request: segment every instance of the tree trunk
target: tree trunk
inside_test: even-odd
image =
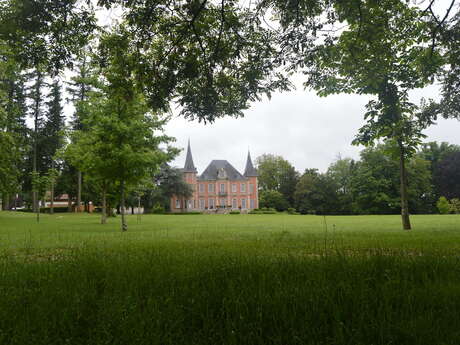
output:
[[[125,183],[123,180],[121,183],[121,195],[120,206],[121,216],[122,232],[127,231],[127,226],[125,216]]]
[[[10,199],[9,194],[3,194],[2,197],[2,210],[4,210],[5,211],[10,209]]]
[[[138,223],[140,222],[141,216],[140,210],[141,204],[141,199],[139,195],[138,200],[137,216],[137,219]]]
[[[35,133],[34,137],[34,146],[33,159],[32,157],[33,163],[32,170],[34,173],[37,172],[37,134]],[[33,212],[37,212],[38,204],[38,194],[36,190],[37,186],[33,186],[32,195],[32,210]],[[38,121],[36,118],[35,120],[36,124]],[[39,125],[35,124],[35,128],[38,126]],[[35,129],[35,132],[38,130]]]
[[[50,214],[54,214],[54,173],[53,176],[51,180],[50,197]],[[54,161],[52,161],[52,169],[54,169]]]
[[[135,214],[134,210],[134,206],[131,206],[131,214],[134,215]]]
[[[81,199],[82,181],[82,175],[81,171],[78,171],[77,174],[77,197],[76,212],[80,212]]]
[[[405,163],[405,159],[404,152],[400,145],[400,182],[401,204],[401,213],[403,228],[405,230],[411,230],[411,226],[409,212],[408,197],[407,174]]]
[[[104,185],[102,192],[102,209],[101,220],[101,224],[106,224],[107,218],[107,211],[106,194],[106,188]]]
[[[71,197],[68,193],[68,212],[72,212],[72,202]]]
[[[54,214],[54,181],[52,181],[51,184],[51,189],[50,194],[51,192],[50,201],[50,214]]]
[[[36,209],[36,220],[38,224],[40,220],[40,207],[39,200],[37,200],[38,205],[37,205],[38,207]]]

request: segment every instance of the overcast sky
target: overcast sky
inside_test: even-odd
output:
[[[365,104],[370,99],[366,96],[352,95],[338,95],[321,98],[311,91],[304,91],[301,82],[302,76],[297,78],[297,90],[287,93],[275,93],[271,100],[266,99],[251,106],[245,113],[244,118],[226,118],[218,120],[214,123],[205,125],[195,121],[191,122],[179,117],[174,118],[166,127],[166,133],[177,138],[175,146],[184,149],[172,164],[181,168],[184,164],[187,141],[190,137],[193,159],[200,174],[213,159],[226,159],[240,171],[244,169],[248,147],[253,159],[265,153],[280,155],[292,163],[300,173],[307,168],[317,168],[323,172],[340,155],[344,157],[359,158],[360,147],[352,146],[351,142],[358,130],[364,123],[363,117]],[[440,120],[438,124],[426,130],[427,141],[445,141],[460,145],[460,120]],[[413,91],[411,101],[418,103],[421,97],[438,98],[438,88],[433,86],[425,89]]]

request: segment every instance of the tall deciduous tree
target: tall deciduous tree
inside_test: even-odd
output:
[[[307,75],[306,86],[313,88],[322,96],[338,93],[352,93],[372,95],[373,99],[367,104],[365,118],[368,122],[360,130],[354,142],[358,144],[370,145],[379,139],[389,140],[395,143],[393,154],[399,156],[401,213],[403,229],[411,229],[409,210],[406,161],[414,152],[422,137],[422,130],[432,122],[428,116],[418,116],[417,107],[408,100],[408,92],[413,89],[423,87],[432,82],[432,77],[437,71],[442,61],[437,51],[429,44],[431,37],[431,27],[422,10],[402,0],[386,0],[380,1],[366,0],[352,1],[320,1],[318,6],[309,1],[301,1],[303,6],[284,7],[278,4],[277,11],[281,13],[283,27],[290,29],[293,33],[284,45],[289,48],[295,62],[295,67],[300,67]],[[322,37],[317,46],[312,44],[311,34],[321,30],[323,23],[314,20],[296,28],[291,27],[297,23],[296,18],[305,14],[311,18],[319,12],[326,11],[323,16],[326,21],[342,24],[341,30],[330,30]],[[286,11],[291,12],[291,16],[284,15]]]
[[[338,191],[336,191],[340,206],[340,213],[345,214],[349,214],[354,212],[353,207],[354,200],[353,189],[353,179],[356,172],[356,162],[349,158],[344,158],[338,157],[338,159],[330,165],[327,171],[327,176],[331,178],[336,186]]]
[[[367,148],[361,152],[361,159],[356,164],[352,180],[352,190],[353,196],[354,212],[366,214],[390,214],[397,213],[399,209],[399,163],[397,158],[388,155],[388,151],[392,150],[389,144]],[[414,213],[429,213],[433,211],[432,208],[435,200],[433,197],[429,162],[417,156],[412,158],[408,161],[407,168],[407,172],[409,177],[408,192],[410,199],[410,206]]]
[[[307,169],[300,178],[296,187],[295,196],[297,210],[303,214],[311,213],[320,214],[331,214],[338,213],[339,209],[337,191],[337,186],[332,178],[326,174],[321,174],[315,169]]]
[[[276,191],[282,194],[283,197],[288,204],[288,207],[293,207],[294,201],[294,194],[299,177],[299,174],[291,164],[280,156],[276,156],[271,154],[264,154],[256,159],[256,163],[259,175],[258,180],[258,184],[261,191]]]
[[[118,185],[120,198],[122,231],[127,231],[127,224],[125,218],[125,200],[127,189],[136,185],[147,177],[152,175],[159,166],[169,158],[168,154],[160,149],[159,145],[170,142],[170,138],[161,133],[164,121],[150,111],[142,95],[137,88],[135,75],[133,73],[133,64],[128,47],[130,43],[121,31],[113,34],[107,34],[102,38],[100,47],[104,64],[100,72],[100,89],[93,93],[87,102],[88,117],[83,120],[84,131],[77,131],[75,140],[68,150],[74,164],[82,171],[90,175],[93,179],[97,179],[102,188],[103,212],[103,218],[105,214],[105,197],[108,185],[113,182]]]
[[[193,193],[193,191],[188,183],[184,182],[183,174],[181,170],[170,166],[166,164],[163,164],[158,172],[153,177],[152,186],[154,187],[146,189],[142,198],[143,203],[146,210],[150,210],[157,204],[161,205],[167,211],[170,207],[170,201],[172,196],[174,195],[180,198],[189,198]]]

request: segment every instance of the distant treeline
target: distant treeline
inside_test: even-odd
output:
[[[303,214],[399,214],[401,209],[400,202],[399,160],[392,156],[390,144],[382,144],[362,150],[359,160],[340,157],[330,165],[326,172],[321,173],[316,169],[307,169],[301,174],[283,157],[265,154],[257,158],[259,175],[260,201],[261,207],[272,207],[282,211],[292,208]],[[460,183],[460,146],[446,143],[429,142],[422,145],[416,154],[407,162],[409,195],[409,209],[412,214],[441,213],[459,213]],[[444,198],[448,201],[447,207]]]

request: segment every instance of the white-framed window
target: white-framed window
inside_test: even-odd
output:
[[[220,192],[223,193],[225,192],[225,183],[221,183],[220,186]]]
[[[254,184],[249,184],[249,191],[251,194],[254,193]]]
[[[204,192],[204,184],[200,183],[199,186],[199,192],[202,193]]]
[[[214,208],[215,204],[215,202],[214,198],[210,198],[208,201],[208,205],[210,209]]]
[[[188,200],[187,203],[187,207],[188,209],[192,209],[192,200]]]
[[[238,199],[234,198],[232,200],[232,208],[235,209],[237,208],[237,200]]]
[[[213,183],[209,183],[208,186],[208,192],[212,193],[213,191],[214,193],[214,185]]]
[[[179,209],[181,206],[180,200],[178,199],[176,199],[175,208]]]
[[[232,184],[232,188],[231,186],[232,190],[232,193],[236,193],[237,191],[237,185],[236,184]]]
[[[241,199],[241,205],[242,209],[246,209],[246,199]]]
[[[204,199],[200,199],[199,201],[200,209],[205,209],[205,201]]]
[[[219,206],[224,207],[226,206],[226,199],[222,198],[219,200]]]
[[[255,200],[254,199],[250,199],[250,209],[254,209],[255,207]]]
[[[241,183],[240,187],[240,191],[242,192],[246,192],[246,183]]]

